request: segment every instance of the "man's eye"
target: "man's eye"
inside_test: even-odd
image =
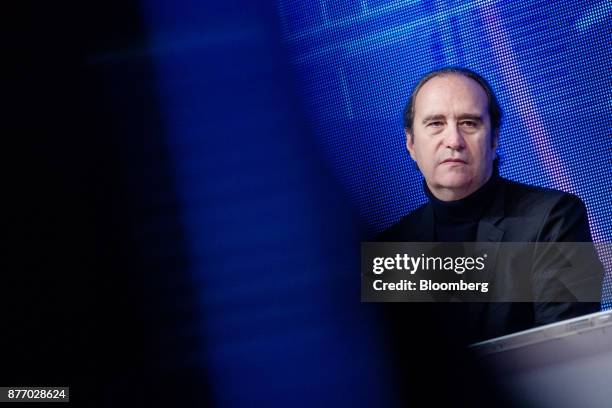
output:
[[[464,121],[463,124],[464,126],[471,127],[475,127],[477,126],[476,122],[472,121]]]
[[[440,121],[433,121],[435,122],[431,122],[427,125],[433,127],[437,127],[442,126],[443,123]]]

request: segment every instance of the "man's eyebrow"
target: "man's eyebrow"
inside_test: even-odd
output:
[[[460,121],[461,120],[468,119],[479,121],[482,122],[483,120],[481,115],[475,114],[463,114],[459,116]]]
[[[471,114],[467,113],[465,114],[459,115],[459,120],[464,120],[468,119],[476,121],[482,122],[483,120],[482,116],[478,114]],[[428,122],[438,120],[442,120],[446,119],[446,116],[442,114],[434,114],[426,116],[425,116],[422,121],[424,124]]]
[[[424,118],[423,117],[422,123],[426,123],[433,120],[440,120],[445,119],[445,115],[439,114],[435,114],[433,115],[429,115]]]

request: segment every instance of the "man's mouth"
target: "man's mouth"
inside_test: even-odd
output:
[[[445,159],[445,160],[441,162],[441,164],[448,163],[453,163],[466,164],[468,163],[464,160],[456,158],[448,158],[450,159]]]

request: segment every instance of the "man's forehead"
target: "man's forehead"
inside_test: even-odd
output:
[[[485,90],[474,80],[462,75],[450,74],[432,78],[423,85],[416,95],[415,104],[415,114],[419,116],[427,116],[443,114],[451,110],[455,113],[463,115],[471,115],[482,116],[487,114],[488,99]],[[458,108],[461,112],[454,112]]]

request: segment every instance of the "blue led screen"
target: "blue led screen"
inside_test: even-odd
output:
[[[299,83],[305,109],[316,137],[339,180],[371,233],[383,230],[425,201],[421,176],[406,150],[401,121],[401,112],[413,86],[422,75],[433,69],[450,65],[463,66],[475,70],[489,80],[497,94],[505,114],[500,139],[501,175],[524,183],[558,189],[579,195],[587,206],[592,235],[595,242],[610,242],[612,238],[610,210],[610,56],[612,3],[604,1],[527,2],[481,1],[313,1],[281,0],[278,6],[283,26],[283,38]],[[604,287],[605,298],[611,299],[612,291],[608,274]],[[612,263],[612,254],[601,253],[608,272]]]

